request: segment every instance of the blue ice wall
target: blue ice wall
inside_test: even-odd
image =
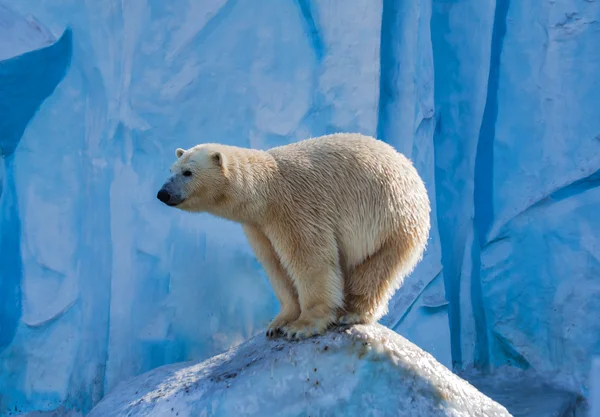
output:
[[[6,346],[14,336],[21,313],[22,302],[20,289],[22,268],[20,252],[21,225],[14,171],[14,153],[26,127],[40,105],[52,92],[64,75],[70,59],[70,31],[66,31],[57,42],[47,45],[55,39],[39,31],[28,28],[21,31],[27,33],[37,41],[38,48],[13,57],[9,56],[22,44],[17,42],[2,49],[4,59],[0,61],[0,141],[0,151],[3,167],[2,171],[3,183],[0,189],[0,249],[0,334],[0,348]],[[14,27],[23,22],[13,13],[0,4],[0,24],[7,24],[1,30],[7,26],[6,38],[11,38],[14,31],[19,35],[19,30],[11,30],[10,24],[14,22]]]
[[[277,302],[238,225],[206,215],[179,213],[160,204],[155,197],[178,148],[209,141],[264,148],[336,131],[356,131],[377,136],[411,157],[425,181],[433,204],[431,240],[425,258],[392,301],[389,315],[382,320],[450,366],[489,369],[505,365],[534,369],[545,378],[574,391],[587,393],[590,357],[600,353],[600,218],[599,214],[600,120],[597,116],[600,93],[600,1],[428,0],[314,0],[98,1],[0,0],[0,93],[3,168],[0,280],[0,414],[61,409],[86,412],[119,381],[166,363],[206,358],[260,331],[278,310]]]

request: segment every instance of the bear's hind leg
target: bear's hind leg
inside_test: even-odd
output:
[[[272,286],[277,298],[280,303],[280,311],[268,326],[266,333],[267,337],[273,337],[282,332],[282,327],[296,320],[300,314],[300,306],[297,293],[294,287],[291,279],[280,263],[278,256],[266,235],[257,228],[249,225],[243,225],[243,229],[248,239],[250,245],[253,249],[258,259],[261,263]]]
[[[414,251],[398,240],[393,240],[386,243],[377,251],[351,270],[345,285],[345,300],[344,311],[338,319],[338,324],[344,325],[359,324],[370,324],[378,320],[387,313],[388,302],[402,280],[416,262],[411,255]]]
[[[301,339],[324,333],[330,325],[335,323],[336,313],[343,305],[343,280],[339,260],[337,244],[333,233],[321,230],[312,230],[311,226],[295,225],[296,234],[285,233],[281,236],[279,241],[273,240],[275,248],[294,283],[299,298],[301,313],[297,320],[284,326],[283,331],[285,336],[289,339]]]

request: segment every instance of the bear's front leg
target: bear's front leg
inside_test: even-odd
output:
[[[343,305],[343,280],[338,257],[338,249],[333,232],[312,229],[310,225],[295,224],[285,228],[279,229],[280,233],[275,233],[276,237],[270,237],[275,249],[293,282],[298,294],[300,306],[300,315],[297,320],[283,326],[282,330],[285,337],[289,339],[302,339],[317,335],[323,334],[331,324],[335,323],[336,313]]]
[[[300,307],[297,294],[291,279],[281,264],[277,255],[266,235],[256,227],[248,225],[243,225],[243,229],[248,239],[249,243],[263,267],[276,295],[281,307],[280,311],[268,326],[266,333],[267,337],[273,337],[282,332],[283,326],[298,319],[300,312]]]

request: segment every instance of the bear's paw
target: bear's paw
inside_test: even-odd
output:
[[[266,335],[268,338],[272,338],[278,335],[283,334],[283,327],[290,323],[294,322],[299,318],[300,314],[299,308],[295,309],[289,308],[283,308],[271,322],[267,329]]]
[[[297,320],[282,327],[282,332],[285,338],[289,340],[299,340],[309,338],[314,336],[323,335],[329,328],[333,321],[329,317],[309,318],[303,318],[301,317]]]

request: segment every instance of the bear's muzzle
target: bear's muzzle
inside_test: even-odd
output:
[[[175,206],[181,203],[184,200],[180,197],[172,194],[167,190],[165,188],[161,188],[157,193],[157,197],[160,201],[169,206]]]

